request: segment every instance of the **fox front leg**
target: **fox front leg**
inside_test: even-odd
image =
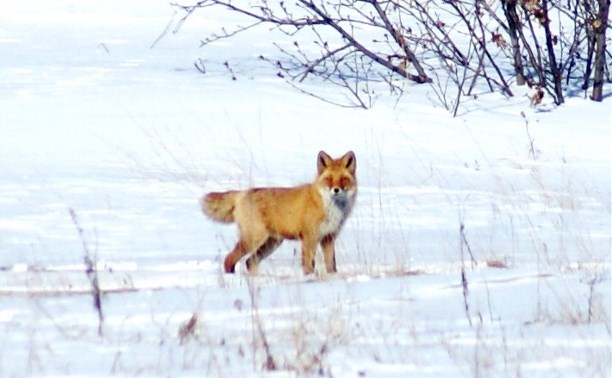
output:
[[[326,268],[327,273],[335,273],[336,271],[335,248],[334,243],[335,239],[335,235],[326,235],[321,241],[321,246],[323,251]]]

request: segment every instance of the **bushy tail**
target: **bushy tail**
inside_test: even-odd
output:
[[[227,223],[234,222],[233,212],[235,207],[237,196],[240,192],[238,191],[230,191],[226,192],[215,192],[207,194],[202,198],[201,203],[204,214],[217,221]]]

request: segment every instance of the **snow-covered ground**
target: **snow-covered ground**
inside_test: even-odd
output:
[[[610,376],[611,356],[611,96],[602,105],[574,97],[555,110],[549,102],[532,109],[522,94],[510,99],[489,93],[467,103],[456,119],[431,101],[431,88],[414,85],[395,107],[395,99],[381,94],[372,110],[342,109],[296,92],[257,58],[260,53],[275,54],[266,28],[199,50],[199,40],[220,27],[226,14],[195,14],[177,34],[170,33],[150,47],[177,13],[164,1],[37,1],[3,4],[0,21],[0,191],[0,377],[41,376],[317,376],[343,377],[436,376]],[[356,152],[359,184],[358,202],[338,241],[338,275],[302,276],[297,243],[287,242],[261,265],[260,274],[249,278],[242,265],[235,276],[221,273],[221,260],[236,240],[234,227],[209,222],[199,211],[198,198],[207,191],[263,185],[291,185],[312,181],[319,149],[338,157],[350,149]],[[84,258],[87,253],[97,263],[104,319],[100,335]],[[203,76],[192,64],[201,57],[208,71]],[[314,82],[320,91],[333,97],[335,88]],[[194,314],[194,328],[179,335]],[[238,80],[233,80],[223,62],[229,62]]]

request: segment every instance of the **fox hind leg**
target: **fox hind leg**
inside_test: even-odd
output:
[[[256,252],[251,255],[246,262],[247,268],[250,273],[256,273],[259,263],[273,253],[276,248],[281,244],[283,240],[278,238],[270,237],[258,248]]]
[[[226,273],[234,273],[237,262],[243,257],[255,251],[258,251],[265,244],[266,244],[270,236],[264,225],[260,222],[252,215],[247,214],[246,218],[243,214],[236,212],[235,216],[237,220],[243,219],[243,222],[238,221],[239,236],[239,240],[234,248],[226,257],[224,263],[224,268]]]
[[[232,251],[227,255],[224,261],[224,269],[226,273],[235,273],[235,266],[238,261],[245,255],[249,252],[248,248],[242,240],[239,240]]]
[[[224,268],[226,273],[234,273],[236,263],[243,257],[254,251],[258,251],[263,248],[262,254],[266,257],[270,253],[273,251],[266,252],[267,248],[265,246],[270,238],[268,233],[262,232],[261,233],[249,234],[241,233],[240,239],[234,248],[226,257],[224,261]]]

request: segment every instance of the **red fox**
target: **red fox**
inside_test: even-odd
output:
[[[253,188],[242,191],[230,191],[219,193],[210,193],[204,196],[201,201],[203,212],[212,219],[220,222],[237,224],[239,232],[239,240],[232,251],[224,259],[224,269],[226,273],[233,273],[237,262],[243,257],[250,254],[246,262],[248,272],[255,273],[261,260],[267,257],[286,239],[300,240],[302,245],[302,265],[304,274],[314,273],[315,264],[315,254],[318,243],[322,248],[327,273],[336,273],[336,267],[334,241],[353,207],[357,190],[355,155],[351,150],[339,159],[332,159],[327,153],[320,151],[316,162],[318,174],[314,183],[288,188]]]

